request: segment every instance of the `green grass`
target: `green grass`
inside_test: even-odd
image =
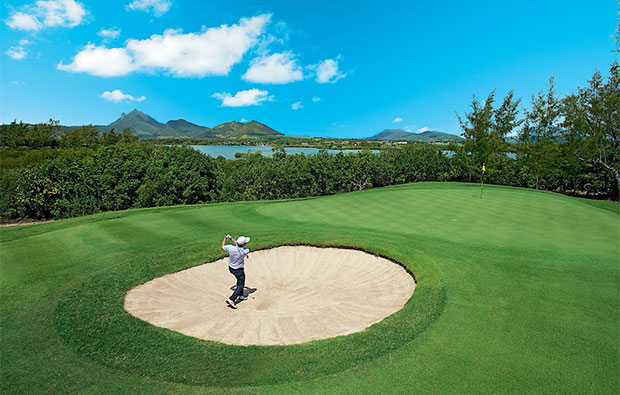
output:
[[[486,186],[482,200],[477,185],[420,183],[306,200],[189,206],[126,211],[0,230],[0,358],[1,390],[5,393],[75,392],[92,393],[154,393],[257,392],[261,393],[325,392],[556,393],[618,393],[620,372],[620,216],[615,203],[597,203],[550,193],[513,188]],[[224,233],[252,235],[254,249],[283,244],[345,245],[362,248],[398,260],[415,273],[419,285],[404,309],[361,333],[289,347],[228,346],[194,339],[141,322],[122,310],[125,291],[152,278],[223,256],[218,246]]]

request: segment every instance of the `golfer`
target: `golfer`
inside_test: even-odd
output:
[[[226,301],[227,305],[236,310],[236,304],[241,300],[248,299],[243,294],[245,281],[244,264],[244,258],[248,255],[250,250],[244,246],[250,241],[250,237],[240,236],[236,240],[227,233],[221,245],[222,250],[229,252],[229,270],[237,279],[236,287],[232,295]],[[226,245],[226,240],[230,240],[236,245]]]

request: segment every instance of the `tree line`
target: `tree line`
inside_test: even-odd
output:
[[[520,114],[520,100],[510,93],[498,103],[492,91],[483,103],[473,98],[469,111],[459,117],[465,143],[450,145],[448,150],[429,144],[415,144],[384,150],[377,154],[366,151],[333,155],[321,150],[317,155],[289,155],[281,148],[275,149],[271,159],[256,153],[235,161],[210,157],[188,147],[167,147],[144,143],[128,131],[99,133],[93,126],[87,126],[60,133],[56,122],[36,125],[14,123],[0,127],[3,157],[55,150],[55,154],[24,167],[0,166],[0,217],[11,219],[28,218],[37,219],[64,218],[85,215],[103,211],[182,204],[320,196],[417,181],[456,181],[479,182],[482,176],[487,183],[543,189],[583,196],[618,199],[620,160],[619,131],[620,119],[619,66],[614,63],[606,80],[598,71],[584,88],[562,98],[557,97],[552,78],[547,90],[532,96],[531,107]],[[483,163],[487,173],[481,174]]]
[[[618,199],[620,182],[620,67],[615,61],[611,66],[608,78],[604,79],[600,72],[596,72],[586,86],[562,98],[557,97],[552,77],[546,90],[532,96],[530,108],[520,117],[519,102],[511,91],[499,104],[495,106],[495,92],[491,92],[483,103],[474,98],[469,111],[462,116],[458,116],[465,141],[457,150],[457,160],[470,181],[481,177],[481,165],[485,164],[490,179],[499,184],[515,185],[581,195]],[[515,163],[506,162],[505,152],[513,152],[516,156]]]
[[[107,132],[100,133],[97,127],[90,125],[69,128],[65,127],[66,130],[60,130],[58,121],[51,119],[46,123],[34,124],[30,124],[14,121],[6,125],[0,125],[0,147],[11,148],[25,147],[33,149],[50,148],[62,148],[93,147],[101,145],[111,145],[121,143],[134,143],[138,141],[138,137],[131,134],[129,128],[124,129],[121,133],[117,133],[113,128]]]

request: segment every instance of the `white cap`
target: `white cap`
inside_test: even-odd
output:
[[[243,236],[239,236],[237,239],[237,244],[240,245],[244,245],[249,242],[250,242],[250,237]]]

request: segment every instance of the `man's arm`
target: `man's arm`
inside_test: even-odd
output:
[[[224,250],[224,247],[226,243],[226,240],[229,239],[236,245],[237,245],[237,241],[231,236],[228,234],[226,234],[226,235],[222,242],[221,248]]]

